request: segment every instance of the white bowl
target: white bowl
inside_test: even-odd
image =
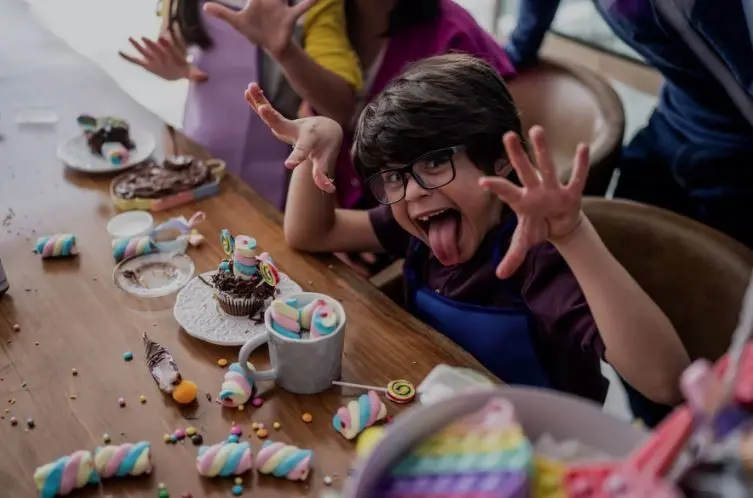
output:
[[[394,424],[388,426],[385,436],[367,457],[357,462],[355,475],[347,482],[342,498],[372,498],[377,484],[385,472],[407,452],[425,439],[459,418],[479,410],[494,397],[504,397],[514,405],[518,420],[529,438],[534,441],[547,432],[558,441],[575,439],[590,447],[614,457],[623,457],[644,441],[648,433],[630,423],[617,418],[602,411],[600,406],[588,400],[550,390],[524,387],[500,386],[495,389],[487,389],[462,393],[429,406],[414,407],[396,418]]]
[[[111,218],[107,225],[107,231],[113,239],[128,238],[147,235],[151,232],[154,222],[152,215],[146,211],[127,211]]]

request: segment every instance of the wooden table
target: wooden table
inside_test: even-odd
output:
[[[295,396],[267,384],[260,386],[266,402],[261,408],[237,412],[207,401],[204,392],[216,396],[225,371],[216,364],[219,358],[235,359],[237,348],[215,347],[188,337],[171,316],[173,299],[137,300],[116,289],[112,282],[113,262],[105,223],[115,212],[106,192],[110,179],[68,172],[54,157],[59,138],[76,133],[75,116],[81,113],[121,115],[133,125],[161,133],[162,123],[125,96],[105,75],[34,23],[21,0],[12,0],[2,15],[0,31],[11,38],[0,51],[0,134],[0,220],[9,215],[0,227],[0,254],[11,285],[9,294],[0,299],[0,410],[9,410],[0,421],[0,496],[18,498],[34,495],[33,469],[77,449],[94,449],[108,433],[115,443],[150,440],[156,465],[152,477],[104,483],[104,496],[156,496],[157,483],[164,482],[174,498],[189,490],[195,496],[230,496],[231,480],[201,480],[195,470],[196,449],[190,444],[164,445],[163,433],[191,425],[198,427],[208,444],[226,439],[232,422],[240,423],[248,435],[252,421],[283,424],[280,431],[271,431],[272,438],[315,450],[315,472],[306,484],[248,474],[246,488],[257,496],[317,496],[325,474],[335,476],[335,489],[341,485],[352,462],[354,447],[331,428],[332,413],[355,393],[332,389],[319,396]],[[335,262],[295,252],[286,246],[280,226],[281,216],[248,188],[231,178],[223,183],[221,195],[156,216],[158,221],[203,209],[209,217],[200,230],[208,237],[205,246],[190,251],[199,272],[215,268],[222,255],[216,235],[223,228],[255,236],[262,248],[270,252],[283,270],[308,290],[323,292],[341,300],[349,317],[343,367],[343,380],[382,385],[395,378],[406,378],[417,384],[438,363],[478,366],[470,356],[405,313],[370,284]],[[183,375],[199,383],[201,391],[195,420],[187,420],[177,405],[160,394],[143,363],[141,334],[145,332],[172,351]],[[76,259],[44,261],[30,251],[38,235],[68,231],[77,234],[81,253]],[[15,108],[50,103],[60,116],[60,122],[52,128],[20,128],[11,121]],[[265,349],[252,358],[257,367],[268,365]],[[101,496],[95,486],[74,496]],[[305,425],[300,418],[304,411],[313,414],[313,422]],[[132,350],[136,357],[131,363],[123,361],[122,354]],[[27,431],[25,420],[33,417],[37,427]],[[262,444],[255,436],[250,441],[255,452]],[[118,407],[119,396],[128,401],[125,408]],[[11,426],[9,416],[18,417],[19,425]],[[388,402],[390,415],[400,410]],[[142,405],[138,400],[143,393],[149,401]]]

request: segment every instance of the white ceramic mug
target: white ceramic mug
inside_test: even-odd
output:
[[[336,330],[331,334],[312,339],[292,339],[279,334],[272,327],[271,307],[266,310],[264,317],[267,334],[255,337],[247,342],[241,349],[238,361],[245,373],[255,381],[273,381],[282,388],[295,394],[317,394],[329,388],[335,380],[340,378],[346,319],[345,310],[339,302],[328,296],[317,293],[305,292],[285,298],[296,300],[299,308],[317,299],[323,299],[338,316],[338,324]],[[247,365],[249,356],[264,343],[268,343],[271,363],[271,369],[262,371],[251,371]]]

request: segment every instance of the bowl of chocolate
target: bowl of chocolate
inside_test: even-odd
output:
[[[111,199],[120,210],[132,210],[136,209],[156,211],[160,211],[216,194],[219,190],[219,184],[225,172],[225,162],[217,159],[204,161],[191,156],[173,156],[163,160],[162,164],[151,161],[117,177],[112,181],[110,189]]]

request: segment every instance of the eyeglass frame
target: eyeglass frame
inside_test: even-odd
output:
[[[446,147],[427,152],[410,162],[400,167],[383,169],[369,176],[364,182],[368,186],[371,193],[381,205],[389,205],[394,204],[403,200],[407,193],[407,172],[421,188],[425,190],[434,190],[445,186],[454,181],[456,174],[456,170],[453,158],[455,155],[466,150],[466,145],[455,145],[457,146]],[[441,185],[435,186],[426,186],[417,174],[413,170],[414,166],[423,160],[444,152],[450,152],[449,161],[452,175],[450,179]],[[371,187],[371,180],[386,172],[396,172],[400,173],[403,183],[403,195],[398,199],[391,202],[384,202],[380,200]]]

